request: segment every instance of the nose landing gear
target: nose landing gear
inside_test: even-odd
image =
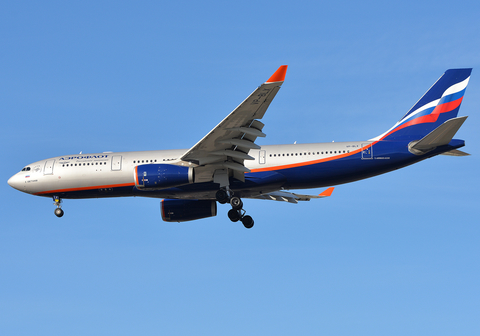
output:
[[[64,212],[61,208],[61,202],[62,202],[61,198],[57,196],[53,196],[54,203],[57,207],[54,211],[55,215],[60,218],[61,217],[64,215]]]
[[[229,202],[232,207],[232,209],[228,211],[228,215],[229,219],[233,222],[241,221],[245,228],[249,229],[253,227],[254,221],[252,217],[244,214],[247,212],[243,208],[243,202],[239,197],[233,196],[233,194],[230,190],[220,189],[216,194],[216,199],[220,204],[224,204]]]

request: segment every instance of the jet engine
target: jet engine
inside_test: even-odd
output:
[[[135,183],[137,188],[142,189],[164,189],[189,184],[194,182],[194,170],[192,167],[188,167],[166,164],[143,164],[135,167]]]
[[[211,217],[216,216],[217,212],[217,208],[216,201],[212,200],[190,200],[168,199],[161,200],[161,209],[162,219],[167,222],[181,222]]]

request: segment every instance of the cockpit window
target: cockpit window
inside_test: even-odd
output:
[[[32,169],[30,167],[26,167],[21,170],[23,171],[29,171]]]

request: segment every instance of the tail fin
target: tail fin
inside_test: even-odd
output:
[[[381,140],[401,140],[408,141],[419,140],[431,132],[446,121],[457,116],[470,76],[472,69],[451,69],[446,71],[437,81],[408,112],[405,116],[386,132],[372,140],[376,141]]]

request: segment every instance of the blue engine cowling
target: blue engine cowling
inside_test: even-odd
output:
[[[166,164],[143,164],[135,167],[135,183],[137,188],[142,189],[164,189],[189,184],[194,182],[194,171],[192,167],[188,167]]]
[[[182,222],[216,216],[217,212],[217,208],[216,201],[210,200],[191,200],[169,199],[165,199],[161,201],[161,209],[162,219],[167,222]]]

